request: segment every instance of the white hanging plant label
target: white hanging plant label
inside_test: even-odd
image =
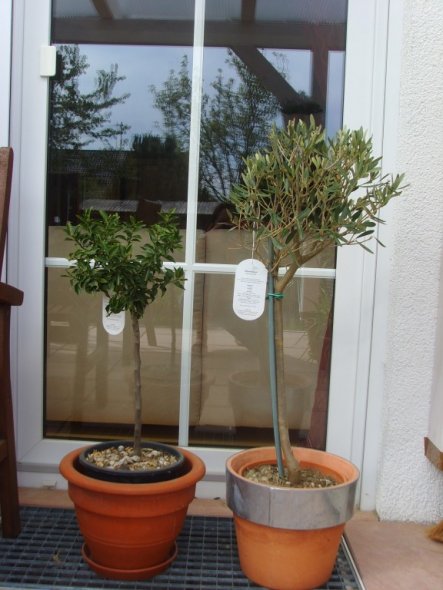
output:
[[[263,263],[254,259],[246,259],[239,263],[236,270],[235,277],[233,300],[233,309],[235,314],[241,319],[251,321],[259,318],[263,313],[265,308],[265,304],[267,280],[267,270]]]
[[[116,314],[107,314],[106,307],[109,302],[109,298],[103,294],[102,305],[102,320],[103,326],[107,333],[111,335],[116,335],[120,334],[123,330],[125,325],[125,311],[120,312]]]

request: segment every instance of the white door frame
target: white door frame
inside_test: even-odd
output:
[[[18,346],[12,350],[17,424],[17,450],[20,486],[65,485],[57,474],[58,462],[67,451],[82,445],[80,441],[48,440],[43,436],[44,278],[45,259],[44,253],[45,201],[48,89],[48,79],[39,75],[39,50],[50,43],[50,0],[14,0],[14,41],[11,109],[11,141],[16,153],[13,183],[14,201],[11,212],[8,261],[10,283],[25,291],[25,300],[13,323],[13,340]],[[328,431],[327,449],[350,459],[363,470],[361,494],[367,508],[374,503],[376,451],[372,450],[379,434],[371,429],[380,413],[378,394],[368,384],[377,384],[378,366],[384,360],[378,357],[375,372],[371,372],[371,349],[373,327],[375,283],[378,254],[369,255],[360,248],[340,248],[338,253]],[[398,36],[388,10],[401,5],[401,0],[349,0],[349,14],[347,32],[346,74],[344,120],[346,126],[353,128],[362,126],[372,134],[377,152],[382,153],[384,137],[388,35]],[[233,450],[196,448],[196,452],[206,461],[208,473],[208,481],[199,485],[198,496],[224,495],[224,461]]]
[[[2,85],[2,89],[0,93],[0,146],[6,146],[9,144],[9,122],[10,100],[10,81],[11,59],[12,29],[11,31],[12,13],[12,0],[0,0],[0,13],[2,17],[0,20],[0,78]]]

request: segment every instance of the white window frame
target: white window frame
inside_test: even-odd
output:
[[[10,142],[9,133],[10,90],[11,53],[12,45],[12,32],[11,28],[12,18],[12,0],[0,0],[0,13],[2,16],[0,20],[0,78],[1,82],[0,101],[0,147],[8,146]],[[1,270],[1,280],[6,282],[6,263]],[[7,259],[7,251],[4,257],[5,262]]]
[[[26,300],[12,321],[13,341],[18,345],[11,351],[15,400],[19,485],[36,487],[52,485],[65,486],[58,474],[58,463],[66,452],[84,443],[77,441],[44,439],[43,435],[44,291],[44,245],[48,88],[48,79],[39,75],[39,48],[50,43],[50,0],[15,0],[13,4],[14,38],[11,110],[11,141],[16,153],[13,183],[13,191],[16,200],[11,209],[8,261],[10,283],[24,290]],[[380,412],[380,401],[369,384],[377,382],[378,368],[371,374],[371,351],[377,254],[369,255],[360,248],[340,248],[338,252],[328,430],[327,450],[351,459],[363,472],[361,493],[367,507],[374,503],[376,451],[369,450],[379,435],[371,430]],[[389,18],[389,10],[400,5],[402,0],[349,0],[347,36],[344,124],[351,128],[362,126],[372,134],[377,152],[382,154],[384,126],[388,35],[397,35]],[[184,301],[185,311],[182,347],[185,353],[191,349],[193,278],[196,272],[233,272],[230,267],[196,264],[194,258],[195,233],[187,231],[185,268],[188,278]],[[224,462],[234,449],[207,449],[198,447],[194,450],[206,461],[207,479],[199,485],[198,496],[224,495]],[[204,0],[196,0],[196,42],[193,60],[193,76],[196,81],[201,73],[203,49]],[[199,112],[197,107],[191,126],[191,158],[198,163],[198,154]],[[181,387],[183,393],[189,390],[190,367],[185,358],[182,367]],[[197,195],[198,170],[194,166],[189,173],[189,191]],[[181,415],[187,417],[188,398],[181,395]],[[187,426],[179,431],[180,444],[187,444]],[[192,215],[197,200],[190,203],[188,215]]]
[[[9,143],[9,118],[10,96],[10,81],[11,59],[11,53],[12,33],[11,29],[12,11],[12,0],[0,0],[0,13],[2,17],[0,20],[0,79],[2,82],[2,90],[0,94],[0,146],[7,146]]]

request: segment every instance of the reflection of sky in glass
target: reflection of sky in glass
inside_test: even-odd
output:
[[[325,126],[329,136],[333,136],[342,127],[343,121],[344,80],[345,70],[345,53],[340,51],[331,51],[329,54],[327,97],[326,104],[326,117]]]
[[[336,0],[332,1],[318,0],[306,0],[297,2],[284,0],[257,0],[255,13],[257,21],[263,20],[268,21],[286,21],[324,23],[346,22],[347,10],[347,0]]]
[[[156,46],[125,46],[81,45],[80,52],[86,55],[90,66],[86,74],[80,79],[80,89],[85,92],[92,90],[97,70],[102,69],[109,70],[111,64],[118,63],[118,74],[127,78],[116,85],[114,96],[130,93],[125,103],[114,106],[112,113],[112,123],[117,126],[122,122],[130,127],[126,137],[129,143],[135,134],[151,133],[163,135],[162,114],[153,105],[152,85],[160,89],[172,71],[178,72],[184,54],[188,57],[190,69],[192,62],[192,49],[188,47]],[[293,88],[310,96],[312,84],[312,58],[310,52],[301,50],[263,49],[262,53],[278,70],[282,71]],[[331,52],[329,60],[328,91],[326,126],[330,135],[336,132],[341,125],[342,115],[344,65],[344,52]],[[211,82],[216,78],[219,68],[225,72],[225,79],[235,76],[235,72],[226,62],[228,55],[226,48],[206,48],[204,58],[204,92],[211,94]],[[97,142],[88,146],[89,149],[100,148],[101,144]],[[117,138],[116,145],[121,140]]]
[[[153,97],[150,87],[153,85],[160,89],[169,76],[171,70],[179,71],[183,55],[188,55],[190,67],[192,63],[192,50],[188,47],[154,46],[116,46],[94,45],[80,45],[80,52],[86,55],[90,66],[86,75],[82,77],[80,85],[81,91],[92,91],[97,70],[102,69],[109,70],[111,64],[118,63],[118,74],[127,78],[117,84],[113,95],[118,96],[130,92],[130,96],[125,102],[114,107],[112,113],[112,123],[117,125],[121,122],[131,126],[126,139],[132,138],[136,134],[151,133],[162,134],[162,115],[153,105]],[[89,149],[99,148],[101,145],[89,144]]]
[[[312,55],[310,51],[286,49],[272,49],[267,48],[259,50],[266,58],[278,71],[283,73],[284,77],[295,90],[310,95],[312,86],[311,75],[311,71]],[[218,73],[219,68],[223,71],[225,81],[232,77],[235,81],[236,75],[236,71],[229,62],[229,51],[227,48],[209,47],[205,47],[203,73],[203,83],[204,93],[208,94],[210,97],[214,96],[215,92],[211,85]]]
[[[310,97],[312,90],[312,78],[311,74],[312,64],[312,56],[311,52],[307,50],[285,49],[262,49],[261,52],[266,58],[278,71],[282,72],[288,82],[296,91],[305,93]]]

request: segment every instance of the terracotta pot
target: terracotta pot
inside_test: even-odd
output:
[[[84,539],[83,557],[95,572],[107,578],[127,580],[147,579],[161,572],[171,564],[177,554],[176,539],[182,528],[189,504],[194,499],[196,483],[205,475],[205,464],[195,455],[186,449],[181,449],[189,468],[186,474],[166,482],[129,484],[97,480],[82,474],[75,467],[82,448],[65,455],[60,464],[60,472],[67,479],[69,495],[74,504],[79,527]]]
[[[331,488],[312,489],[278,488],[252,482],[242,476],[242,472],[248,467],[262,463],[276,463],[275,449],[270,447],[241,451],[227,461],[227,502],[234,514],[240,564],[245,575],[254,582],[271,590],[309,590],[324,584],[331,576],[345,523],[353,515],[355,491],[359,475],[358,469],[350,462],[326,452],[302,448],[294,449],[294,453],[304,467],[313,467],[335,477],[340,484]]]

